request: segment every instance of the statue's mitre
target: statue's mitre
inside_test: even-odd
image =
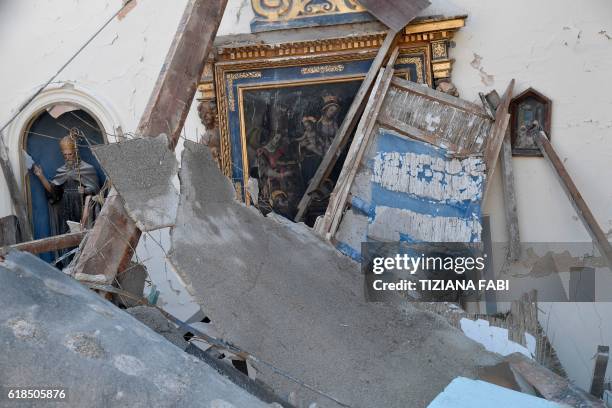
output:
[[[59,143],[60,145],[60,149],[63,151],[76,151],[76,143],[73,138],[69,136],[66,136],[61,139]]]

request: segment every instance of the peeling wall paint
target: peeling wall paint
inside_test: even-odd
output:
[[[483,160],[479,157],[469,157],[462,159],[448,157],[447,150],[401,136],[390,130],[380,128],[363,161],[351,190],[351,209],[343,219],[337,234],[338,249],[355,259],[360,258],[360,243],[370,240],[416,242],[475,242],[480,240],[481,230],[480,207],[485,176]],[[361,194],[370,190],[370,195]]]
[[[469,242],[476,241],[475,237],[479,237],[482,228],[479,217],[475,216],[470,219],[465,219],[454,217],[433,216],[428,214],[422,214],[406,209],[393,208],[382,206],[376,208],[376,214],[369,226],[368,233],[372,238],[387,241],[420,242]]]
[[[445,160],[439,157],[431,157],[424,154],[389,152],[379,152],[374,159],[372,181],[391,191],[399,191],[429,199],[448,202],[472,201],[481,197],[482,177],[484,166],[480,159],[474,158]]]

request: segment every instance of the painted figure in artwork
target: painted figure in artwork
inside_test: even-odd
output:
[[[338,97],[331,95],[323,96],[324,104],[321,117],[317,123],[317,132],[323,143],[323,152],[326,152],[331,144],[338,130],[338,116],[340,109],[339,101]]]
[[[317,118],[310,116],[306,116],[301,120],[304,127],[304,134],[295,141],[299,143],[300,164],[302,171],[302,178],[306,186],[307,185],[316,172],[323,158],[325,146],[323,141],[317,133],[316,128]]]
[[[79,158],[75,137],[71,134],[61,139],[59,143],[65,164],[56,170],[55,174],[50,181],[46,178],[41,167],[37,163],[33,167],[33,171],[42,184],[46,192],[52,212],[50,219],[52,235],[57,235],[69,232],[69,226],[67,221],[86,224],[85,227],[91,227],[99,209],[95,210],[96,201],[87,198],[100,192],[99,180],[95,168]],[[84,219],[84,212],[87,219]]]
[[[217,109],[215,101],[202,101],[198,107],[198,112],[201,120],[206,129],[200,140],[200,143],[207,145],[211,152],[213,159],[220,165],[220,136],[217,121]]]

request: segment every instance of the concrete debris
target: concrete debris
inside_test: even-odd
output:
[[[171,226],[175,220],[178,203],[178,194],[172,180],[177,176],[178,163],[173,152],[168,149],[168,138],[163,134],[153,138],[134,139],[128,142],[107,144],[92,147],[93,152],[124,201],[126,210],[141,231],[149,231]]]
[[[525,394],[482,381],[460,377],[453,380],[440,396],[439,394],[435,399],[427,408],[488,408],[493,406],[510,408],[515,407],[546,408],[562,408],[562,405],[536,397]]]
[[[177,220],[172,232],[172,248],[169,259],[224,339],[253,355],[258,378],[272,387],[277,394],[286,398],[294,391],[298,406],[336,407],[340,405],[287,379],[256,360],[269,363],[303,383],[312,385],[326,395],[351,407],[424,407],[456,376],[475,377],[477,366],[495,364],[498,359],[451,327],[440,317],[405,304],[367,303],[363,295],[363,283],[358,264],[341,254],[302,224],[294,224],[276,215],[264,217],[256,210],[236,201],[232,184],[220,173],[205,146],[186,142],[180,176],[182,187]]]
[[[138,320],[159,334],[178,347],[184,350],[189,344],[183,337],[184,333],[169,321],[165,317],[160,310],[154,307],[142,306],[138,306],[127,309],[126,311]]]
[[[122,290],[132,294],[136,299],[125,296],[122,296],[118,294],[113,294],[113,302],[119,306],[128,308],[138,306],[139,302],[135,300],[143,297],[145,282],[147,275],[147,271],[144,265],[140,264],[132,263],[126,270],[119,273],[116,277],[117,286]]]
[[[77,282],[33,255],[11,251],[0,265],[0,286],[4,289],[0,300],[0,342],[3,346],[0,355],[0,374],[4,387],[60,388],[65,390],[69,398],[60,405],[67,407],[168,407],[185,406],[264,407],[269,406],[237,386],[198,359],[189,356],[141,323]]]

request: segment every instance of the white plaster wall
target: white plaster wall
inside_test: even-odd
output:
[[[495,89],[501,94],[511,79],[516,78],[515,95],[532,86],[553,100],[552,126],[552,143],[603,229],[610,236],[612,231],[612,176],[612,83],[609,78],[612,71],[612,40],[605,35],[612,33],[612,2],[605,0],[578,2],[568,0],[510,1],[453,0],[444,3],[466,10],[469,15],[466,26],[455,35],[453,79],[464,99],[478,101],[478,93]],[[588,234],[579,220],[549,166],[543,158],[514,158],[514,166],[521,238],[525,242],[557,242],[590,241]],[[612,303],[548,303],[540,304],[541,320],[570,378],[585,389],[589,389],[597,344],[612,345]],[[492,234],[495,241],[507,241],[500,174],[498,168],[485,210],[491,216]],[[481,57],[481,71],[473,66],[475,54]],[[612,362],[607,371],[608,381],[612,376]]]
[[[45,92],[31,106],[43,107],[46,101],[67,97],[90,101],[107,113],[105,131],[112,136],[120,125],[124,132],[134,132],[150,95],[185,7],[187,0],[136,0],[136,6],[122,18],[113,20],[65,70],[50,87],[51,91]],[[99,27],[122,6],[122,0],[91,1],[77,0],[0,1],[0,124],[4,124],[40,85],[44,84],[85,42]],[[188,319],[198,308],[186,294],[174,272],[167,268],[164,252],[148,236],[141,240],[138,251],[160,293],[159,303],[181,319]],[[20,165],[20,138],[32,109],[28,108],[4,133],[14,170],[20,183],[23,175]],[[183,132],[188,139],[197,140],[201,126],[194,103]],[[10,198],[2,175],[0,173],[0,217],[12,213]],[[167,231],[152,233],[158,235],[157,240],[169,247]],[[182,143],[178,143],[177,154],[182,151]]]

